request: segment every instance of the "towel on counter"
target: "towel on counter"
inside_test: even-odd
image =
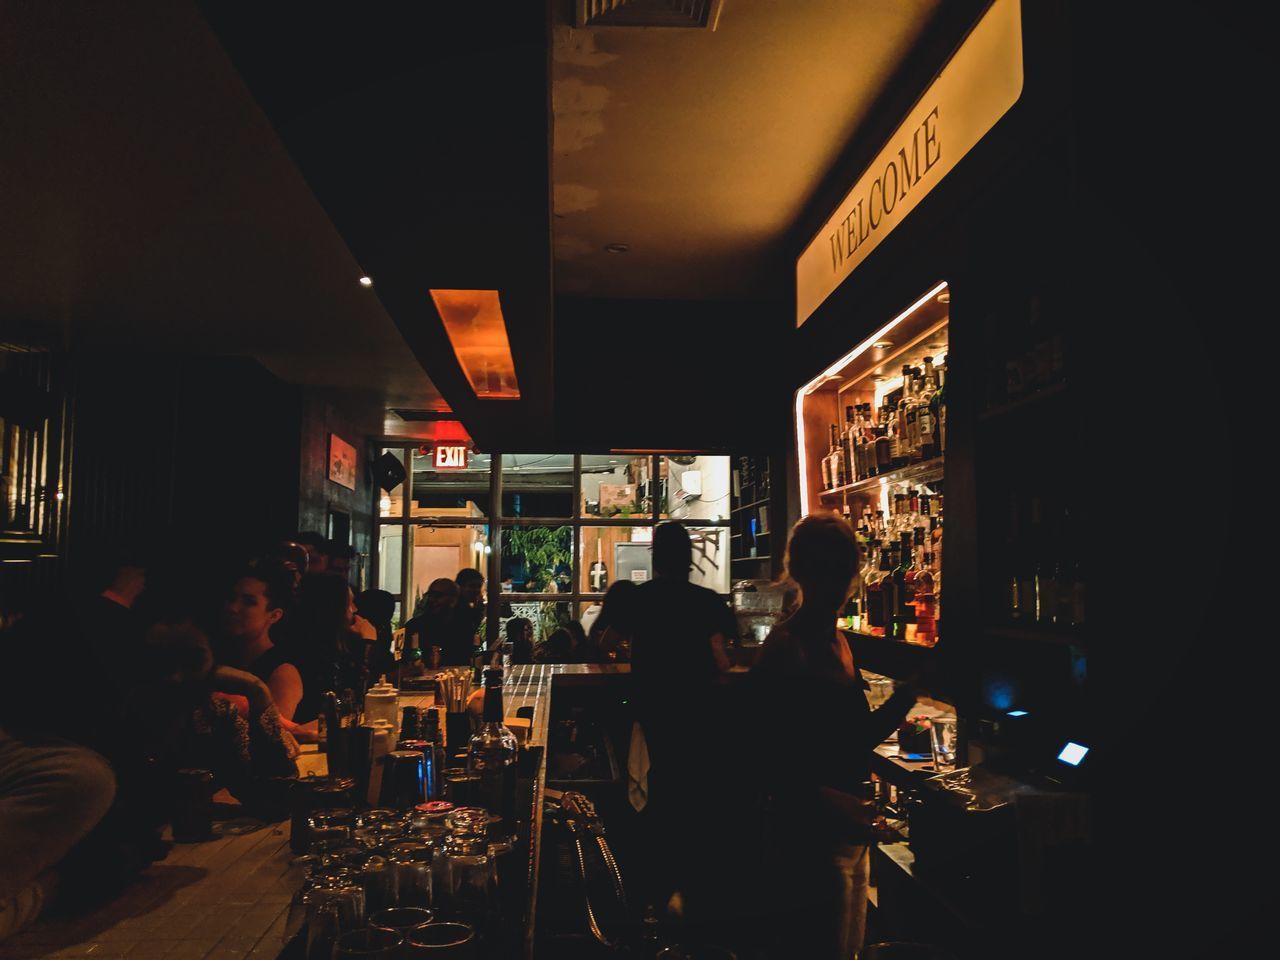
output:
[[[650,764],[647,742],[642,728],[638,721],[633,721],[627,764],[628,774],[628,799],[633,808],[638,812],[643,810],[647,803],[648,779]]]

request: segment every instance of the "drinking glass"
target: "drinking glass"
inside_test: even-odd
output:
[[[313,811],[307,819],[310,843],[314,844],[324,841],[350,839],[353,814],[352,810],[345,808],[329,808]]]
[[[369,928],[347,932],[338,937],[334,944],[332,956],[334,960],[342,958],[390,958],[396,955],[404,940],[399,934],[385,930]]]
[[[411,907],[391,908],[371,915],[369,923],[371,929],[385,930],[406,937],[430,924],[434,916],[429,909]]]
[[[334,943],[344,930],[340,905],[334,902],[324,902],[309,910],[306,922],[306,932],[305,955],[306,960],[331,960]]]
[[[474,928],[466,924],[455,922],[438,922],[412,933],[405,940],[406,953],[411,957],[437,960],[469,958],[476,956],[476,940]]]
[[[396,905],[398,897],[396,872],[386,858],[377,854],[368,856],[363,863],[355,867],[356,876],[364,891],[367,908],[370,914],[388,909]]]
[[[932,719],[930,729],[933,760],[935,769],[939,772],[954,770],[956,761],[957,721],[954,716],[940,716]]]
[[[307,927],[307,960],[329,960],[334,941],[340,934],[363,927],[365,923],[365,902],[362,888],[346,879],[319,880],[303,894],[302,901]]]
[[[433,844],[418,841],[407,841],[394,845],[389,852],[389,859],[397,875],[398,905],[402,907],[428,907],[432,905],[433,886],[432,877]]]
[[[435,892],[442,895],[450,914],[482,926],[492,914],[497,900],[495,859],[491,852],[487,838],[488,814],[483,808],[457,808],[448,818],[450,834],[435,855],[437,864],[441,869],[439,878],[442,882]]]

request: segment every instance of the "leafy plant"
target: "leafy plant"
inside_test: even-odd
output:
[[[544,589],[554,582],[559,568],[572,566],[571,528],[566,525],[554,528],[540,527],[512,527],[503,532],[509,545],[508,555],[522,560],[527,572],[526,588],[532,591]]]

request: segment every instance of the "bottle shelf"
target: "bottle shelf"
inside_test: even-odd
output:
[[[741,557],[731,558],[731,562],[743,562],[765,560],[770,560],[772,555],[759,555],[754,557]]]
[[[731,512],[738,512],[762,505],[769,504],[771,499],[767,497],[750,503],[740,505],[731,509]]]
[[[927,482],[941,480],[944,474],[944,456],[940,456],[850,484],[820,492],[821,499],[827,500],[851,494],[874,490],[880,486],[906,482]]]

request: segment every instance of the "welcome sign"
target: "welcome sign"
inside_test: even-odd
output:
[[[1023,69],[1020,0],[995,0],[796,262],[796,322],[799,327],[1017,101],[1023,88]]]

